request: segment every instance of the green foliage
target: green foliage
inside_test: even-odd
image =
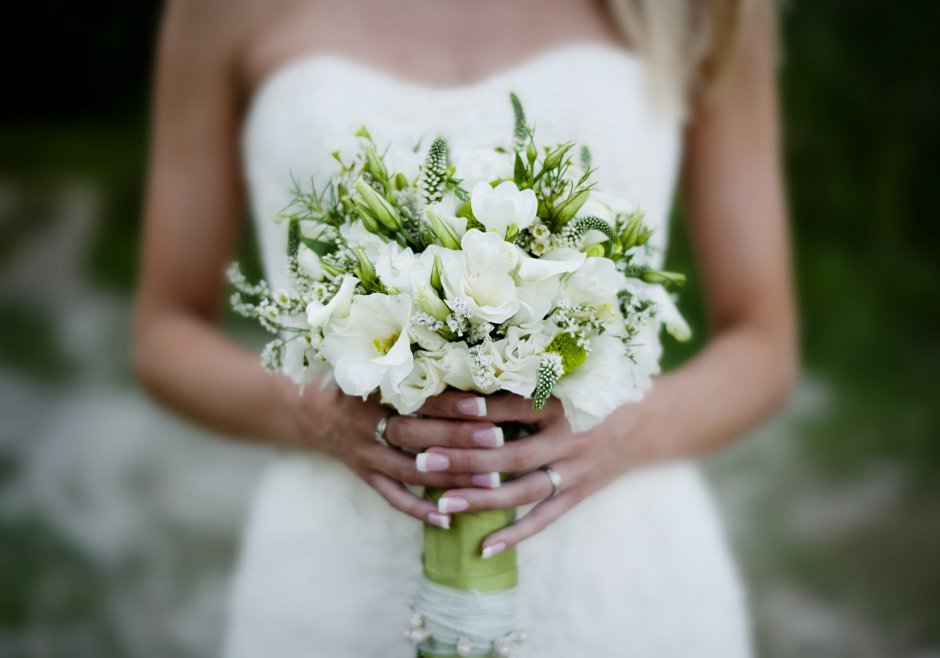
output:
[[[517,151],[523,149],[529,138],[529,131],[526,122],[525,114],[520,100],[515,93],[510,93],[510,99],[514,115],[514,142]]]
[[[422,172],[420,188],[424,203],[428,205],[438,202],[442,199],[449,173],[449,147],[447,141],[442,137],[437,137],[431,144]]]
[[[551,392],[554,386],[564,373],[562,362],[562,357],[554,353],[547,353],[542,358],[538,366],[536,387],[533,393],[533,400],[532,405],[534,409],[541,409],[551,396]]]
[[[570,333],[565,332],[556,335],[546,348],[546,351],[558,354],[562,360],[562,368],[564,374],[570,373],[580,367],[586,359],[587,353],[583,345],[580,344],[578,338]]]

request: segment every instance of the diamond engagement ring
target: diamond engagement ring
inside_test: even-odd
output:
[[[559,494],[562,489],[562,479],[559,473],[551,467],[546,465],[540,469],[548,476],[552,486],[552,494],[548,497],[553,497]]]
[[[395,447],[390,444],[385,435],[389,419],[394,415],[396,415],[395,412],[389,412],[379,420],[375,429],[374,436],[375,441],[380,444],[387,447]]]

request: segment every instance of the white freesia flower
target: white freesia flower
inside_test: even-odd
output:
[[[598,257],[589,257],[576,271],[564,278],[563,295],[573,304],[595,305],[616,303],[617,293],[625,287],[626,279],[610,259]]]
[[[333,366],[335,381],[345,393],[365,397],[380,385],[393,387],[399,385],[413,368],[410,328],[411,300],[407,295],[395,295],[371,294],[354,296],[350,306],[348,316],[344,319],[332,322],[322,344],[321,352]]]
[[[471,190],[471,208],[475,218],[489,230],[494,231],[502,237],[510,225],[515,224],[520,230],[527,227],[536,219],[537,201],[535,194],[531,189],[519,190],[513,181],[506,181],[493,188],[487,183],[477,183]]]
[[[415,254],[410,247],[402,247],[396,242],[390,241],[377,249],[372,260],[376,273],[381,281],[387,288],[411,294],[416,284],[429,280],[431,269],[431,264],[423,254]]]
[[[634,371],[638,369],[625,354],[623,343],[613,336],[602,334],[591,339],[591,349],[584,363],[578,368],[562,377],[553,388],[552,394],[561,401],[568,421],[575,432],[585,431],[599,423],[616,408],[627,402],[641,399],[646,389],[638,386]]]
[[[661,286],[644,284],[644,295],[656,304],[657,311],[656,316],[669,333],[679,341],[687,341],[691,336],[691,330],[688,324],[679,311],[671,294]]]
[[[339,289],[329,302],[325,304],[316,299],[311,300],[306,307],[307,320],[311,328],[319,328],[324,326],[334,317],[345,317],[351,304],[358,279],[347,274],[343,279]]]
[[[432,356],[419,352],[414,359],[414,363],[412,369],[402,381],[395,383],[388,379],[384,380],[380,389],[383,402],[390,404],[401,414],[408,414],[413,413],[421,407],[427,399],[441,393],[446,387],[440,367],[440,362]]]
[[[454,308],[454,301],[459,300],[466,304],[472,315],[477,319],[500,324],[515,314],[519,307],[515,282],[510,274],[517,266],[518,254],[515,246],[506,242],[497,234],[470,229],[463,237],[460,251],[447,250],[441,254],[443,267],[442,282],[446,295],[448,305]]]
[[[611,223],[617,214],[626,215],[636,210],[636,205],[623,198],[600,192],[596,190],[592,190],[589,195],[587,200],[581,207],[576,215],[577,217],[596,216]]]
[[[298,264],[304,274],[314,281],[321,281],[324,275],[324,271],[319,256],[312,249],[301,243],[298,248],[297,257]]]
[[[586,255],[579,250],[570,248],[557,248],[547,252],[538,258],[532,258],[520,249],[520,262],[517,276],[522,281],[538,282],[557,275],[574,272],[580,268],[585,261]]]
[[[491,150],[475,150],[467,152],[455,151],[453,159],[455,166],[455,176],[465,189],[471,189],[479,183],[490,183],[497,180],[511,179],[513,174],[513,163],[510,155]]]

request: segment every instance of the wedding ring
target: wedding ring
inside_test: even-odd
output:
[[[395,447],[390,444],[385,435],[389,419],[394,415],[396,415],[395,412],[389,412],[378,421],[374,434],[374,438],[376,442],[386,447]]]
[[[548,476],[552,486],[552,494],[548,497],[553,497],[559,494],[562,488],[562,479],[559,473],[551,467],[546,465],[540,469]]]

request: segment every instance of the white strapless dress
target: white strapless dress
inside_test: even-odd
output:
[[[244,166],[267,274],[273,285],[285,283],[285,228],[271,219],[288,204],[290,179],[322,181],[336,171],[330,151],[354,149],[356,129],[365,123],[378,144],[413,144],[441,133],[453,144],[499,145],[511,135],[513,119],[507,93],[518,93],[543,145],[571,140],[590,147],[600,188],[637,201],[646,210],[656,245],[663,248],[681,147],[681,119],[656,107],[641,58],[607,45],[581,43],[558,48],[475,84],[438,88],[415,84],[337,56],[318,54],[295,60],[268,78],[253,100],[244,129]],[[752,655],[745,598],[707,487],[694,465],[681,462],[647,469],[620,477],[519,547],[521,615],[529,637],[520,654],[524,658],[741,658]],[[402,637],[410,616],[409,603],[420,577],[421,523],[396,511],[342,464],[324,455],[291,453],[272,465],[264,476],[250,512],[233,589],[226,652],[228,658],[414,658],[414,648]]]

